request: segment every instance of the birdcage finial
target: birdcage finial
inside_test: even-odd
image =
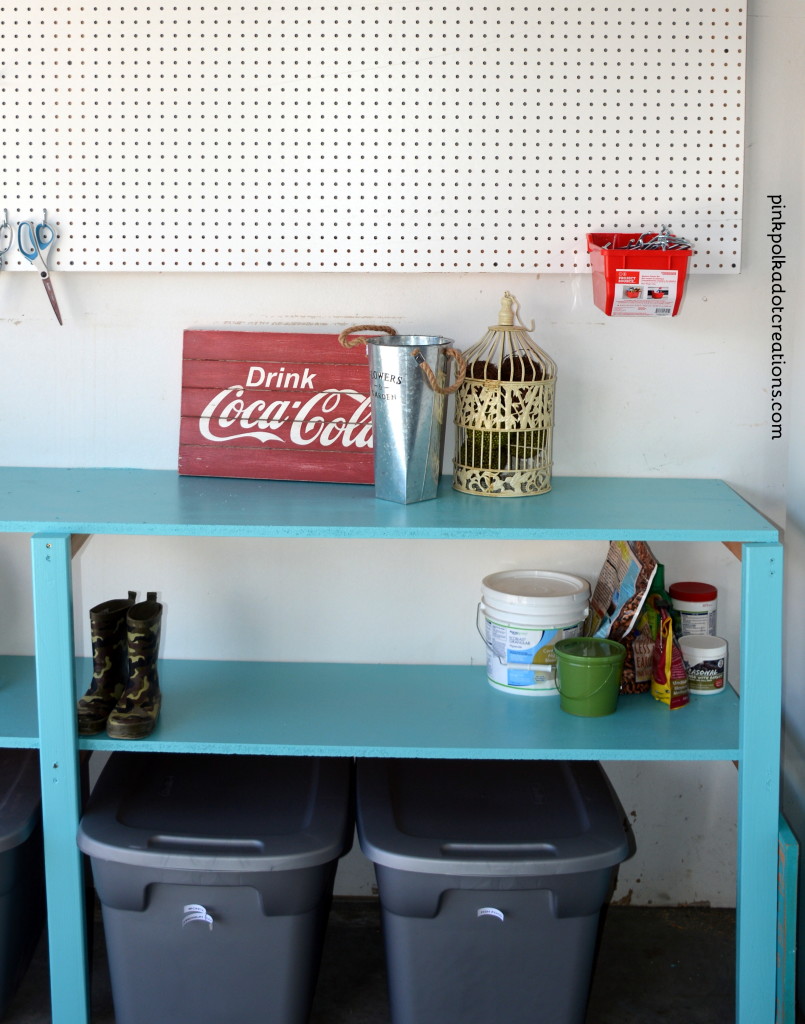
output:
[[[502,299],[498,322],[498,326],[505,327],[514,325],[514,312],[513,307],[516,300],[507,290]]]

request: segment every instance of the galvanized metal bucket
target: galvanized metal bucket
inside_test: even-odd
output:
[[[466,364],[451,340],[440,336],[398,335],[389,327],[354,327],[339,336],[343,345],[367,342],[370,375],[373,430],[375,494],[377,498],[406,504],[435,498],[441,473],[445,428],[446,395],[455,391],[463,380]],[[457,362],[457,379],[453,385],[447,386],[450,357]],[[384,330],[388,335],[354,338],[353,331]]]

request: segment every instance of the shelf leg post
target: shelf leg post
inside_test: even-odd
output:
[[[71,572],[71,535],[36,534],[32,538],[34,624],[47,901],[52,1017],[53,1024],[85,1024],[90,1019],[86,964],[86,928],[82,861],[75,837],[80,813],[80,785],[75,713],[74,656]]]
[[[776,991],[777,882],[780,780],[783,556],[780,544],[746,544],[743,550],[742,577],[740,742],[741,750],[738,809],[737,958],[736,1024],[774,1024]]]

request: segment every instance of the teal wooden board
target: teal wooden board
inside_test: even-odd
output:
[[[346,756],[460,757],[478,759],[558,758],[620,760],[725,760],[738,758],[738,698],[731,689],[718,697],[695,697],[687,708],[671,712],[648,694],[621,696],[616,714],[601,718],[580,718],[561,711],[558,697],[536,698],[502,693],[488,685],[483,667],[174,661],[159,662],[164,704],[158,727],[150,738],[123,746],[160,751]],[[78,741],[84,749],[120,750],[121,744],[104,736]],[[83,692],[92,669],[89,660],[81,658],[76,670],[77,692]]]
[[[35,660],[30,656],[5,656],[0,659],[0,747],[11,747],[35,748],[39,746],[39,732],[37,714]]]
[[[785,817],[781,813],[778,843],[778,908],[777,941],[777,992],[775,1024],[796,1024],[796,978],[799,845]]]
[[[135,535],[273,536],[538,539],[619,539],[776,542],[777,529],[721,481],[624,478],[555,478],[548,494],[521,498],[487,498],[455,492],[448,477],[443,479],[437,499],[405,506],[375,499],[372,486],[182,477],[171,471],[103,469],[40,469],[6,467],[0,469],[0,529],[7,532],[109,533]]]
[[[68,699],[74,684],[73,617],[69,536],[38,534],[31,539],[35,648],[40,746],[40,766],[51,995],[54,1023],[60,1018],[80,1023],[89,1017],[89,989],[85,961],[85,900],[82,883],[83,862],[74,837],[81,812],[80,780],[76,750],[76,717],[74,701]]]
[[[770,1024],[774,1021],[776,986],[776,965],[773,953],[776,945],[781,712],[783,559],[781,545],[746,544],[742,550],[741,691],[740,713],[741,757],[738,793],[737,973],[736,1018],[742,1024]]]

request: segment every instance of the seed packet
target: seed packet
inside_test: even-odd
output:
[[[585,635],[610,638],[623,643],[627,650],[621,681],[620,693],[640,693],[649,691],[651,676],[651,652],[654,645],[636,628],[658,564],[648,544],[642,541],[612,541],[591,598],[589,615],[584,628]]]
[[[689,691],[687,677],[683,659],[677,642],[674,636],[670,610],[664,602],[657,602],[657,607],[660,615],[659,630],[654,649],[654,662],[651,689],[652,696],[657,700],[667,704],[670,710],[681,708],[689,703]]]
[[[622,641],[627,648],[627,658],[633,664],[634,680],[632,688],[627,691],[622,688],[629,685],[629,681],[621,681],[622,692],[640,693],[649,691],[653,673],[653,657],[655,638],[652,634],[649,621],[644,610],[641,615],[636,628]]]
[[[606,558],[591,598],[591,608],[585,628],[586,635],[620,640],[634,628],[657,568],[657,562],[648,545],[642,541],[612,541]]]

